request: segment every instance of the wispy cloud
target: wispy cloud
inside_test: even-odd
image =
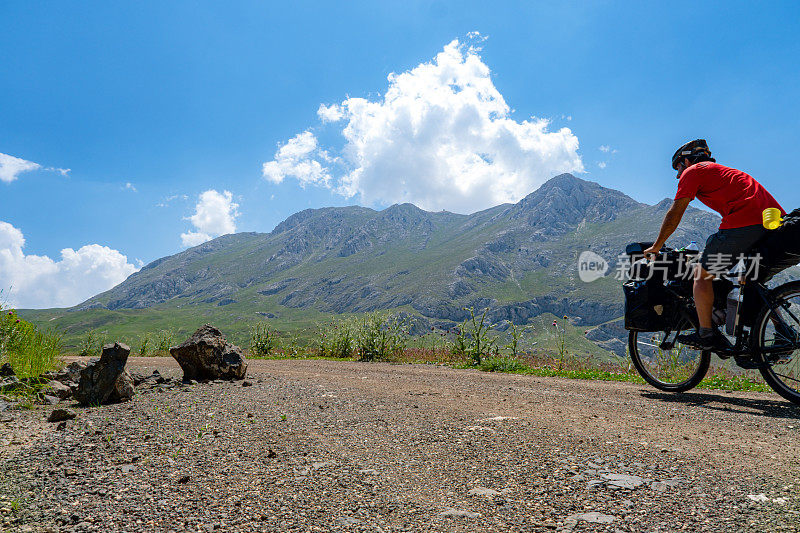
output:
[[[66,178],[71,171],[71,169],[60,168],[56,167],[47,167],[43,170],[49,171],[56,172],[60,174]]]
[[[175,194],[169,196],[165,198],[160,202],[156,204],[156,207],[167,207],[174,201],[178,199],[184,200],[188,200],[188,195],[182,194]]]
[[[135,193],[138,192],[136,188],[132,183],[128,182],[125,183],[124,189]]]

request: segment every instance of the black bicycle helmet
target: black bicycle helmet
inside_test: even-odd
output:
[[[710,161],[715,162],[715,159],[711,158],[711,152],[705,139],[697,139],[686,143],[677,150],[672,157],[672,168],[676,170],[678,169],[678,164],[686,158],[688,158],[692,164],[703,161]]]

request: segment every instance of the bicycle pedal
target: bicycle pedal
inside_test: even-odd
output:
[[[752,357],[746,356],[733,355],[736,364],[741,368],[746,369],[759,369],[762,365]]]

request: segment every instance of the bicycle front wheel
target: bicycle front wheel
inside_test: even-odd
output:
[[[698,350],[677,343],[670,349],[662,349],[661,345],[666,336],[665,332],[646,332],[630,331],[629,336],[629,350],[633,365],[645,381],[656,388],[668,392],[684,392],[696,387],[705,376],[710,364],[710,352]]]
[[[800,282],[796,281],[780,286],[771,293],[778,305],[774,311],[765,305],[756,319],[752,337],[754,341],[753,351],[761,364],[760,371],[764,379],[771,388],[780,395],[791,402],[800,405],[800,351],[796,348],[800,339]]]

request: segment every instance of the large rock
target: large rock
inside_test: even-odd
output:
[[[198,329],[188,340],[178,346],[170,348],[170,354],[178,363],[184,371],[183,380],[230,379],[228,380],[242,379],[246,376],[247,363],[240,348],[227,342],[221,332],[212,326],[207,324]]]
[[[125,401],[132,397],[134,390],[132,377],[124,370],[131,349],[125,344],[115,343],[104,346],[100,359],[93,359],[80,373],[80,379],[78,387],[74,394],[75,399],[83,405],[95,405]]]

